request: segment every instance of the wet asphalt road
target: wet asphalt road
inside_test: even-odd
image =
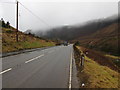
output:
[[[2,60],[2,70],[0,74],[2,74],[2,84],[3,88],[68,88],[69,78],[70,64],[71,56],[73,52],[72,44],[68,46],[58,46],[50,48],[43,50],[39,50],[31,52],[24,53],[16,55],[5,57]]]

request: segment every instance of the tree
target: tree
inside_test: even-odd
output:
[[[10,28],[10,24],[9,21],[7,21],[6,26],[6,28]]]
[[[79,47],[80,43],[79,40],[78,42],[77,40],[74,45],[78,45]]]
[[[4,22],[3,18],[1,18],[2,23],[2,27],[6,27],[5,20]]]
[[[2,27],[6,28],[10,28],[10,24],[8,20],[6,24],[4,20],[2,19],[4,18],[1,18],[2,26]]]

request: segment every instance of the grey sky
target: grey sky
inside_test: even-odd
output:
[[[82,1],[80,2],[76,0],[70,0],[69,2],[65,0],[66,1],[51,0],[47,1],[49,0],[42,1],[44,0],[17,0],[19,1],[25,6],[29,9],[35,14],[38,16],[48,24],[52,27],[60,26],[68,24],[71,25],[79,23],[82,23],[90,20],[102,18],[105,18],[116,14],[117,16],[118,12],[118,0],[116,0],[113,2],[110,1],[112,0],[105,0],[108,2],[96,2],[93,0],[89,0],[89,2],[86,0],[84,2]],[[24,31],[28,29],[37,30],[43,30],[49,27],[43,23],[37,18],[34,16],[23,7],[24,6],[19,5],[19,14],[20,12],[19,21],[19,29],[22,31]],[[15,14],[16,8],[15,4],[11,3],[12,4],[4,3],[0,3],[0,9],[2,6],[2,12],[0,12],[0,14],[2,14],[2,16],[0,16],[0,18],[3,17],[5,21],[10,21],[11,25],[15,27]],[[2,0],[1,2],[15,2],[15,0]]]

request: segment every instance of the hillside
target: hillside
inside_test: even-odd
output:
[[[79,41],[80,45],[93,49],[102,51],[106,52],[110,54],[117,55],[119,55],[118,46],[118,38],[120,37],[118,37],[120,33],[119,34],[118,29],[120,26],[118,28],[118,24],[117,23],[113,23],[115,24],[112,24],[104,28],[100,29],[94,33],[90,34],[87,36],[80,37],[75,39],[75,40],[72,41],[74,42]]]
[[[3,26],[2,31],[2,51],[3,53],[6,52],[16,51],[25,49],[38,48],[50,46],[54,46],[55,45],[54,42],[51,41],[46,39],[46,40],[35,36],[31,34],[25,34],[19,31],[18,33],[19,35],[19,42],[16,42],[15,36],[16,34],[15,29],[12,27],[8,28],[4,28]]]
[[[100,19],[87,22],[86,23],[82,25],[67,26],[52,28],[54,29],[48,30],[49,31],[42,33],[44,32],[36,32],[37,37],[38,36],[41,36],[47,38],[55,39],[55,38],[57,39],[66,40],[71,42],[74,43],[78,41],[80,44],[80,45],[97,50],[101,51],[106,52],[109,54],[111,54],[115,55],[120,56],[118,48],[118,38],[120,37],[118,37],[120,33],[119,34],[118,29],[120,26],[118,26],[118,18],[116,17],[109,17],[105,19]]]
[[[119,74],[117,66],[114,65],[109,58],[103,55],[98,52],[88,49],[83,47],[75,46],[76,47],[75,50],[75,59],[77,67],[78,73],[77,75],[79,79],[80,84],[80,88],[115,88],[119,88],[119,84],[118,80],[119,78]],[[79,65],[80,61],[79,63],[79,57],[80,53],[82,54],[85,53],[86,49],[87,49],[89,53],[87,55],[83,54],[85,55],[84,67],[82,68],[83,67]],[[83,87],[81,86],[82,82],[83,83],[86,85]]]
[[[83,23],[83,25],[80,24],[76,25],[69,25],[60,27],[56,27],[45,32],[41,32],[41,31],[36,32],[35,31],[36,35],[48,38],[53,38],[51,39],[55,38],[69,41],[76,39],[80,37],[87,36],[98,31],[99,30],[104,28],[108,26],[117,22],[118,20],[118,18],[116,17],[109,17],[105,19],[99,19],[93,20]]]

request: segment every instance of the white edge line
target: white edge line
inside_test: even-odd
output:
[[[69,90],[71,90],[72,84],[72,54],[71,52],[71,58],[70,65],[70,69],[69,82]]]
[[[1,74],[5,73],[11,70],[12,70],[12,68],[8,68],[10,69],[7,69],[1,72],[0,73]]]
[[[29,63],[30,62],[43,56],[45,55],[43,54],[39,56],[38,56],[27,61],[25,61],[25,63]]]

